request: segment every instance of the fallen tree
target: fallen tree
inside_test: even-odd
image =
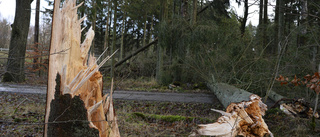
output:
[[[282,95],[278,94],[274,91],[272,90],[270,90],[269,94],[269,98],[273,100],[275,102],[276,102],[284,98]]]
[[[253,136],[263,137],[267,135],[273,136],[271,132],[269,131],[268,127],[264,121],[262,117],[267,109],[267,106],[262,102],[260,97],[253,94],[249,97],[249,101],[244,101],[237,103],[232,103],[226,108],[226,112],[219,110],[211,109],[224,115],[218,118],[217,122],[210,124],[201,124],[194,134],[193,132],[192,136],[199,135],[215,136],[224,137],[234,137],[238,136],[255,137]]]
[[[207,85],[210,90],[215,94],[221,103],[224,107],[225,109],[231,103],[239,102],[244,101],[249,101],[250,98],[248,97],[252,95],[253,94],[245,90],[237,88],[231,85],[224,83],[208,83]]]
[[[90,28],[86,35],[85,39],[81,44],[81,23],[85,17],[78,19],[77,8],[81,5],[76,5],[76,0],[66,0],[61,9],[59,8],[60,4],[60,0],[55,0],[54,5],[54,9],[52,25],[49,61],[47,96],[47,102],[46,107],[44,136],[98,136],[102,137],[111,136],[120,136],[117,123],[117,118],[113,109],[112,94],[103,95],[102,90],[102,75],[98,70],[111,56],[106,57],[98,66],[97,59],[92,55],[88,55],[89,50],[94,36],[94,31]]]
[[[265,122],[262,116],[264,116],[267,109],[267,105],[262,102],[260,97],[245,90],[237,88],[231,85],[225,83],[221,83],[209,82],[207,85],[208,87],[217,97],[226,110],[225,112],[220,110],[212,109],[212,110],[224,115],[218,118],[217,122],[209,124],[201,124],[197,130],[191,135],[205,135],[209,136],[234,137],[239,135],[246,136],[257,136],[262,137],[266,135],[273,136]]]

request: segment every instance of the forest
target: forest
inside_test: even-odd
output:
[[[209,109],[225,110],[229,104],[235,100],[241,103],[240,97],[222,95],[233,91],[238,92],[243,96],[250,93],[260,96],[262,101],[269,106],[265,120],[274,136],[320,136],[320,120],[315,116],[317,112],[320,89],[320,47],[318,39],[320,39],[320,1],[315,0],[54,0],[16,0],[16,13],[12,24],[5,18],[0,17],[0,67],[1,87],[5,84],[33,85],[38,86],[49,85],[54,79],[50,80],[50,55],[63,54],[64,50],[53,52],[49,50],[54,40],[53,31],[54,5],[56,1],[61,2],[58,8],[63,9],[64,4],[68,1],[75,1],[75,5],[82,5],[76,8],[77,21],[81,19],[80,43],[87,41],[92,29],[94,36],[88,50],[85,62],[89,64],[91,56],[98,58],[111,58],[105,63],[98,59],[96,64],[104,64],[99,69],[103,82],[103,89],[116,90],[125,90],[155,92],[194,93],[214,94],[215,98],[221,105],[195,104],[167,104],[133,101],[115,100],[114,107],[118,114],[120,136],[187,136],[197,129],[197,125],[215,122],[219,115]],[[295,102],[302,98],[313,111],[311,115],[299,117],[300,113],[294,114],[293,118],[287,117],[279,105],[281,101],[289,100]],[[17,112],[22,100],[17,98],[31,98],[27,95],[19,95],[15,97],[1,91],[1,109],[8,105],[7,99],[12,98],[17,101],[12,105],[14,112],[0,111],[0,125],[6,118],[17,119],[11,117]],[[180,106],[195,106],[202,110],[191,112],[185,107],[168,114],[185,118],[172,122],[165,121],[162,111],[156,109]],[[41,110],[33,110],[39,113],[38,122],[44,122],[44,110],[48,109],[44,101],[45,97],[37,95],[35,100],[42,100]],[[255,15],[259,16],[257,25],[253,25],[251,18]],[[40,129],[31,134],[42,135],[42,125],[38,125]],[[30,20],[31,13],[30,9],[35,10],[35,20]],[[178,125],[178,129],[167,131],[173,124]],[[62,41],[69,38],[65,34],[61,33]],[[125,110],[134,108],[134,103],[141,106],[131,111]],[[152,121],[157,121],[156,130],[151,125]],[[31,8],[31,2],[36,2],[36,9]],[[2,135],[14,132],[3,130]],[[143,126],[147,131],[138,133]],[[44,7],[40,7],[40,2],[48,4]],[[196,117],[193,121],[188,119],[188,114],[192,115],[189,118]],[[244,8],[240,10],[235,10],[234,6]],[[7,128],[13,128],[14,124],[8,124]],[[30,134],[25,131],[16,135]],[[149,107],[154,110],[150,112],[145,108]],[[188,123],[183,129],[181,123]],[[146,123],[138,123],[140,118]],[[273,100],[268,105],[267,100]],[[34,102],[28,103],[31,107]],[[64,72],[63,67],[58,68]],[[299,125],[292,129],[293,125]]]

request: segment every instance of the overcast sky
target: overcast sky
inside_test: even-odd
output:
[[[15,12],[15,0],[0,0],[0,19],[5,18],[11,23],[13,23]],[[31,25],[34,25],[35,19],[35,12],[36,4],[36,0],[33,0],[32,4],[31,5],[32,10],[31,17]],[[44,7],[48,7],[48,5],[46,1],[44,0],[40,0],[40,10],[43,11],[44,11]],[[42,21],[42,16],[40,12],[40,24]]]
[[[14,19],[15,9],[15,0],[0,0],[0,19],[5,18],[11,23],[12,23]],[[258,2],[255,3],[253,2],[257,0],[249,0],[249,5],[252,4],[254,4],[250,7],[249,8],[249,13],[248,20],[247,24],[251,21],[254,26],[257,26],[258,24],[258,11],[259,9]],[[235,2],[235,0],[230,0],[232,9],[237,12],[238,16],[243,16],[243,6],[238,7],[238,6]],[[36,0],[33,0],[31,7],[33,10],[32,9],[31,20],[31,25],[34,25],[35,15]],[[44,7],[48,7],[48,5],[46,1],[44,0],[40,0],[40,7],[42,12],[44,9]],[[268,8],[269,16],[273,14],[274,13],[273,9],[274,11],[273,7],[269,6]],[[42,18],[40,12],[40,23],[42,22],[41,20]],[[271,0],[271,3],[274,3],[274,0]]]

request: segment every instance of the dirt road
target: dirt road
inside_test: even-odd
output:
[[[114,99],[129,100],[141,100],[154,101],[171,102],[192,103],[207,103],[211,104],[219,102],[216,97],[212,94],[198,93],[167,93],[157,92],[137,91],[128,91],[116,90],[113,95]],[[25,93],[42,94],[46,94],[46,86],[21,85],[15,84],[5,84],[1,83],[0,86],[0,92],[8,92]],[[110,92],[105,90],[104,93],[107,93]]]

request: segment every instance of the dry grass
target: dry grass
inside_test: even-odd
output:
[[[284,137],[316,137],[320,136],[320,121],[318,118],[316,121],[316,127],[314,131],[310,129],[312,129],[310,125],[311,125],[311,119],[301,118],[298,117],[296,118],[289,117],[276,108],[277,109],[274,109],[268,110],[266,115],[264,118],[271,132],[273,132],[275,136]]]
[[[196,129],[198,124],[210,123],[216,120],[221,115],[211,111],[210,108],[222,109],[221,106],[214,106],[210,104],[192,103],[152,102],[154,101],[135,101],[115,100],[114,104],[119,121],[119,127],[122,136],[188,136],[192,131]],[[45,95],[27,94],[17,94],[0,92],[0,136],[42,136],[43,130],[43,125],[27,125],[24,123],[42,123],[44,118],[45,109]],[[295,136],[296,137],[320,136],[320,121],[316,120],[317,123],[315,132],[310,129],[310,120],[301,118],[289,118],[280,111],[276,109],[267,111],[267,115],[264,118],[270,129],[276,137],[280,137],[285,136],[290,137]],[[13,124],[5,123],[8,122],[17,122]]]
[[[44,106],[45,102],[44,95],[39,95],[33,94],[35,95],[25,94],[15,94],[0,92],[0,119],[1,129],[0,136],[42,136],[43,125],[27,125],[24,123],[39,123],[43,122],[44,115],[44,111],[45,107]],[[5,123],[7,122],[13,122],[18,123],[20,124],[15,124]]]
[[[119,90],[127,90],[144,91],[168,91],[168,89],[166,87],[158,85],[155,79],[153,78],[149,78],[141,77],[136,79],[128,78],[119,78],[115,79],[114,84],[116,89]],[[111,85],[111,80],[109,79],[105,80],[104,79],[106,87],[110,87]]]
[[[206,93],[210,92],[210,91],[201,87],[194,88],[195,86],[200,84],[193,84],[195,85],[189,84],[183,84],[174,88],[169,89],[169,85],[166,85],[164,86],[157,83],[155,78],[141,77],[136,79],[129,78],[123,79],[125,78],[117,78],[115,82],[114,81],[116,90],[128,90],[139,91],[158,92],[170,92],[183,93],[181,92],[188,93]],[[105,83],[106,87],[110,87],[111,80],[107,80],[106,78],[104,85]]]

